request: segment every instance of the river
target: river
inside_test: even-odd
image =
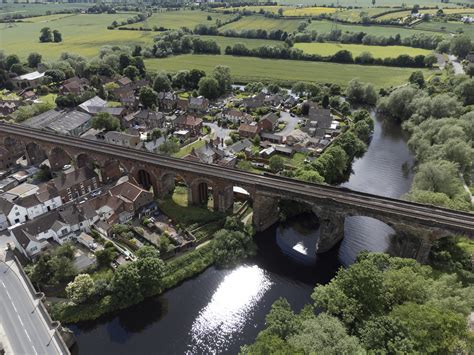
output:
[[[339,245],[329,252],[319,257],[314,256],[315,242],[318,237],[317,222],[309,216],[301,216],[257,234],[258,254],[254,258],[233,269],[221,270],[211,267],[203,273],[158,297],[151,298],[135,306],[99,320],[71,326],[77,338],[77,349],[80,354],[205,354],[222,353],[237,354],[241,345],[251,343],[264,325],[265,317],[274,301],[279,297],[286,297],[294,309],[298,310],[311,300],[311,293],[316,283],[326,283],[332,278],[339,267],[350,265],[360,250],[386,251],[390,241],[391,228],[379,221],[365,217],[347,217],[345,224],[345,237]],[[367,153],[353,163],[353,171],[347,183],[341,185],[356,190],[392,197],[399,197],[410,189],[412,175],[402,165],[412,166],[413,158],[399,127],[376,120],[374,134]]]

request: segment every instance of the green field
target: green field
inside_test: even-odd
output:
[[[199,10],[182,10],[178,11],[167,11],[155,13],[148,19],[148,28],[161,27],[168,29],[178,29],[182,27],[186,27],[193,30],[197,24],[215,25],[216,20],[219,19],[223,22],[235,16],[233,15],[218,13],[212,13]],[[124,27],[138,28],[143,27],[143,23],[135,23]],[[207,20],[207,16],[211,16],[212,20]]]
[[[49,11],[53,12],[60,11],[78,9],[85,9],[90,7],[95,4],[77,3],[63,3],[65,4],[57,3],[28,4],[16,4],[10,3],[6,4],[2,3],[0,6],[0,18],[3,18],[8,15],[12,15],[19,14],[27,16],[32,16],[45,15]]]
[[[239,21],[228,24],[220,28],[221,31],[228,29],[238,30],[237,31],[253,29],[263,29],[268,31],[276,29],[280,29],[288,32],[292,32],[296,30],[301,20],[295,19],[276,19],[268,18],[258,15],[252,16],[246,16],[240,19]]]
[[[415,69],[407,68],[401,68],[328,63],[254,58],[250,57],[238,57],[223,55],[183,55],[161,59],[152,59],[146,60],[147,69],[173,71],[196,68],[210,72],[218,65],[225,65],[230,67],[232,75],[237,82],[260,81],[279,81],[288,83],[297,81],[316,82],[333,82],[344,86],[353,78],[358,78],[363,81],[373,83],[378,87],[387,87],[404,83]],[[429,76],[429,71],[425,70],[425,76]]]
[[[420,30],[429,31],[434,31],[440,33],[457,33],[461,31],[467,35],[474,40],[474,25],[470,24],[466,24],[459,22],[445,22],[432,21],[428,22],[423,22],[413,27]]]
[[[280,9],[283,9],[283,16],[292,17],[298,17],[305,16],[309,17],[324,14],[329,14],[333,13],[337,11],[337,9],[332,7],[314,7],[310,6],[306,7],[279,6],[278,6],[245,6],[237,8],[240,10],[246,10],[259,13],[262,9],[266,12],[277,14]],[[222,7],[224,8],[216,8],[215,11],[227,11],[230,9]]]
[[[259,47],[266,45],[281,46],[287,45],[281,41],[272,40],[256,39],[236,38],[232,37],[214,36],[199,36],[203,39],[207,39],[212,40],[218,43],[221,48],[223,54],[226,46],[232,46],[237,43],[241,43],[245,44],[247,48],[251,49]]]
[[[407,10],[408,11],[402,11],[390,13],[377,18],[378,19],[382,20],[395,19],[403,18],[410,15],[411,11]],[[466,8],[446,8],[448,9],[443,9],[444,13],[447,14],[470,14],[474,13],[474,9]],[[438,9],[420,9],[419,13],[425,14],[429,14],[433,15],[437,13]]]
[[[433,51],[422,49],[403,46],[375,46],[351,44],[331,43],[297,43],[293,46],[300,49],[307,53],[325,56],[330,56],[341,50],[347,50],[351,52],[354,58],[363,52],[371,52],[374,58],[393,58],[399,56],[397,55],[406,54],[412,56],[429,54]]]
[[[97,55],[100,47],[107,45],[131,45],[137,43],[152,43],[156,33],[151,32],[108,30],[105,27],[115,20],[126,20],[131,14],[81,14],[61,18],[50,22],[22,23],[18,23],[13,27],[8,28],[4,26],[0,27],[0,37],[1,49],[8,53],[14,53],[25,59],[30,52],[38,52],[42,54],[45,59],[57,59],[62,52],[68,51],[88,57],[92,57]],[[62,32],[63,42],[59,43],[40,43],[39,40],[40,29],[46,25]],[[35,20],[41,20],[40,16]],[[48,15],[42,18],[49,18]]]
[[[342,7],[369,7],[373,7],[372,0],[340,0],[336,1],[318,0],[279,0],[278,3],[285,5],[300,5],[323,6],[325,5],[330,6],[336,6],[336,4]],[[455,7],[457,4],[449,3],[444,3],[440,1],[432,0],[406,0],[402,1],[398,0],[376,0],[376,6],[381,7],[399,7],[403,4],[407,7],[411,7],[416,4],[422,6]]]

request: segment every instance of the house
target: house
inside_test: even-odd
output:
[[[194,116],[190,115],[183,115],[176,123],[176,128],[180,130],[188,130],[192,136],[196,136],[199,135],[202,129],[203,124],[203,120]]]
[[[0,100],[0,116],[4,117],[8,116],[14,112],[18,109],[20,105],[19,101],[13,100]]]
[[[12,178],[8,177],[1,180],[0,181],[0,192],[4,192],[8,191],[18,185],[18,181]]]
[[[253,96],[249,98],[244,98],[242,101],[242,105],[246,110],[251,111],[249,110],[254,110],[264,105],[265,95],[264,93],[260,93],[258,94]]]
[[[132,80],[127,77],[123,77],[119,79],[114,82],[120,86],[118,87],[123,87],[128,86],[132,84]]]
[[[98,176],[94,171],[86,167],[82,167],[71,171],[65,172],[47,183],[57,190],[59,195],[64,204],[71,201],[97,189],[101,186]]]
[[[120,107],[94,106],[89,106],[88,108],[90,114],[94,115],[98,113],[104,112],[108,113],[113,116],[120,119],[124,117],[127,111],[124,107]]]
[[[303,144],[309,140],[310,136],[306,133],[298,129],[296,129],[291,132],[286,138],[286,143],[291,146],[298,144]]]
[[[86,91],[89,85],[89,81],[85,78],[74,77],[72,78],[66,79],[66,80],[62,82],[62,84],[59,89],[59,93],[62,95],[72,94],[73,95],[79,95]]]
[[[99,97],[100,96],[96,96],[84,102],[78,106],[79,110],[83,111],[83,112],[92,114],[97,113],[97,108],[100,107],[105,107],[107,106],[107,102]]]
[[[304,124],[300,129],[305,132],[312,137],[322,138],[326,135],[326,131],[331,128],[331,126],[333,119],[329,109],[320,108],[316,103],[310,102],[309,107],[307,118]]]
[[[42,84],[42,83],[45,73],[41,73],[37,71],[18,76],[12,79],[13,84],[19,89],[35,88]]]
[[[18,185],[7,191],[7,193],[3,195],[5,197],[6,194],[8,194],[8,199],[12,201],[18,198],[23,198],[30,195],[35,194],[39,189],[40,188],[36,185],[31,184],[27,183],[23,183],[19,185]]]
[[[275,113],[271,112],[261,117],[259,124],[260,130],[266,132],[274,132],[278,125],[279,118]]]
[[[264,105],[271,106],[275,107],[278,106],[284,102],[284,98],[282,95],[276,94],[272,94],[274,95],[267,95],[264,100]]]
[[[125,127],[132,127],[139,126],[146,130],[158,128],[162,128],[164,124],[165,120],[165,116],[162,112],[154,111],[155,110],[144,109],[128,115],[124,117],[123,121]]]
[[[116,196],[122,200],[127,204],[132,204],[134,213],[138,212],[143,208],[150,205],[154,201],[154,197],[152,192],[146,190],[134,184],[129,181],[124,182],[120,183],[110,189],[109,191],[112,196]]]
[[[78,137],[91,128],[92,121],[92,117],[90,114],[82,112],[75,110],[60,114],[55,120],[49,123],[45,128],[61,134]]]
[[[188,99],[184,99],[178,98],[177,104],[176,107],[179,110],[183,111],[187,111],[188,109],[189,102]]]
[[[25,91],[20,95],[24,100],[29,101],[35,101],[33,100],[37,99],[37,95],[32,90],[29,90]]]
[[[242,140],[237,142],[230,146],[228,149],[232,154],[236,154],[252,147],[253,145],[253,143],[248,139],[244,139]]]
[[[241,137],[250,138],[254,138],[260,131],[259,125],[255,123],[251,124],[241,124],[239,127],[238,132]]]
[[[161,92],[159,93],[158,94],[158,106],[160,110],[165,111],[171,111],[175,109],[177,105],[178,100],[177,95],[171,92]]]
[[[185,160],[194,161],[200,162],[208,164],[217,164],[225,155],[224,151],[221,150],[211,144],[206,142],[206,144],[199,148],[193,148],[189,155],[184,157]]]
[[[10,234],[13,239],[16,249],[22,253],[26,257],[32,259],[36,258],[48,245],[48,240],[53,240],[58,243],[62,244],[75,238],[79,235],[81,231],[90,231],[90,224],[76,206],[70,205],[59,210],[52,211],[24,224],[17,226],[10,227]]]
[[[140,142],[140,136],[138,135],[134,135],[123,132],[111,131],[109,131],[104,134],[104,138],[105,142],[122,146],[126,147],[135,148]]]
[[[196,113],[202,114],[206,112],[209,106],[209,100],[201,96],[197,97],[194,97],[190,96],[189,99],[187,112]]]
[[[248,123],[242,121],[246,115],[247,116],[249,115],[247,114],[234,108],[230,109],[227,109],[222,111],[221,118],[225,120],[235,124],[242,123]]]
[[[113,96],[122,104],[126,107],[132,108],[136,108],[138,105],[138,100],[133,89],[129,87],[122,87],[116,89],[112,91]]]
[[[66,112],[64,111],[49,110],[38,115],[30,118],[23,122],[21,123],[24,125],[33,128],[37,128],[42,129],[47,127],[58,118]]]

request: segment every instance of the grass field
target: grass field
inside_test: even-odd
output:
[[[293,46],[300,49],[307,53],[327,56],[332,55],[341,50],[349,50],[352,54],[354,58],[363,52],[370,52],[376,58],[393,58],[399,56],[397,55],[406,54],[412,56],[429,54],[432,51],[423,49],[403,46],[375,46],[351,44],[329,43],[297,43]]]
[[[433,31],[441,33],[456,33],[461,32],[469,36],[474,41],[474,26],[470,24],[464,24],[460,22],[443,22],[432,21],[428,22],[423,22],[413,27],[420,30],[429,31]]]
[[[266,45],[285,46],[285,42],[273,40],[256,39],[236,38],[232,37],[214,36],[201,36],[202,39],[208,39],[217,42],[220,46],[223,54],[226,46],[232,46],[237,43],[241,43],[245,44],[247,48],[251,49]]]
[[[221,31],[228,29],[231,29],[239,31],[241,30],[256,29],[263,29],[268,31],[276,29],[280,29],[284,31],[291,32],[296,30],[301,20],[295,19],[275,19],[263,17],[263,16],[256,15],[254,16],[246,16],[238,21],[228,24],[220,28]]]
[[[51,14],[53,15],[48,15],[33,17],[25,18],[21,20],[22,22],[37,23],[46,23],[59,20],[60,19],[71,16],[77,16],[74,14]]]
[[[244,9],[255,12],[259,12],[262,8],[266,12],[277,14],[280,9],[283,9],[283,16],[291,17],[298,16],[298,17],[305,16],[316,16],[322,14],[330,14],[336,12],[337,10],[336,8],[328,7],[303,7],[281,6],[244,6],[237,9],[243,10]],[[214,10],[223,11],[228,10],[228,8],[218,8]]]
[[[381,20],[396,19],[403,18],[410,15],[411,11],[398,11],[400,12],[395,12],[381,16],[376,19]],[[472,14],[474,13],[474,9],[466,8],[447,8],[442,10],[446,14]],[[437,13],[438,9],[428,9],[424,10],[422,9],[421,8],[420,13],[425,14],[430,14],[432,15]]]
[[[357,78],[366,82],[371,82],[378,87],[387,87],[404,83],[415,69],[409,68],[401,68],[374,66],[366,66],[317,62],[310,62],[286,60],[264,59],[248,57],[242,57],[211,55],[182,55],[161,59],[150,59],[145,61],[148,69],[174,71],[197,68],[210,72],[218,65],[225,65],[230,67],[232,75],[237,82],[262,81],[280,81],[284,83],[292,83],[297,81],[316,82],[333,82],[345,86],[350,79]],[[425,76],[430,75],[426,69]]]
[[[167,11],[155,13],[148,19],[148,25],[150,28],[157,27],[163,27],[167,29],[178,29],[182,27],[186,27],[193,30],[197,24],[215,25],[217,19],[225,21],[235,16],[235,15],[216,13],[211,13],[199,10],[182,10],[178,11]],[[143,26],[143,23],[134,23],[136,24],[126,25],[126,27],[139,28]],[[207,16],[211,16],[212,20],[207,20]]]
[[[85,9],[90,7],[94,5],[93,3],[89,4],[83,3],[54,3],[32,4],[15,4],[11,3],[5,4],[1,3],[0,6],[0,18],[3,18],[8,15],[21,14],[21,15],[30,16],[45,15],[49,11],[53,12],[58,11],[78,9]]]
[[[63,42],[59,43],[40,43],[39,40],[40,29],[45,26],[45,22],[27,23],[18,23],[13,27],[7,28],[3,26],[0,29],[0,37],[1,49],[8,53],[14,53],[25,59],[30,52],[39,52],[46,59],[57,59],[61,53],[67,51],[82,55],[86,57],[92,57],[97,55],[100,48],[105,45],[125,45],[139,43],[152,43],[154,37],[157,33],[150,32],[107,30],[105,27],[115,20],[126,20],[131,14],[81,14],[62,18],[46,23],[52,29],[58,29],[62,34]],[[42,19],[38,16],[37,20]],[[48,15],[43,18],[49,18]]]
[[[365,8],[373,7],[372,0],[340,0],[336,1],[318,0],[281,0],[277,2],[282,5],[297,5],[301,4],[304,5],[319,6],[330,5],[334,6],[337,4],[342,7],[348,7],[353,6]],[[445,4],[438,0],[406,0],[402,1],[398,0],[377,0],[376,5],[380,7],[400,7],[403,3],[407,7],[411,7],[416,4],[423,6],[454,7],[457,5],[450,3]]]

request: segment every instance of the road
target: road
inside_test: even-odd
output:
[[[446,229],[452,232],[466,234],[474,239],[474,214],[384,197],[326,185],[314,184],[267,174],[260,175],[236,169],[189,161],[141,151],[131,148],[127,148],[107,143],[60,135],[37,129],[1,122],[0,127],[0,137],[8,137],[21,140],[60,146],[66,149],[70,149],[71,156],[84,152],[91,152],[94,156],[101,155],[106,159],[110,157],[117,159],[130,168],[141,163],[151,168],[155,166],[162,170],[168,170],[179,174],[184,173],[191,174],[196,177],[206,178],[212,181],[216,179],[232,185],[240,186],[254,193],[266,194],[316,203],[320,201],[329,201],[340,208],[355,209],[361,213],[374,216],[383,215],[390,216],[402,221]]]
[[[453,55],[449,55],[448,57],[453,66],[453,68],[455,75],[461,75],[465,74],[465,72],[461,63],[460,64],[457,57]]]
[[[34,308],[40,300],[34,300],[25,283],[17,275],[18,270],[13,260],[7,263],[13,268],[9,269],[4,263],[0,263],[0,313],[1,315],[0,322],[7,339],[8,344],[3,344],[6,348],[11,350],[12,354],[21,355],[61,354],[61,353],[54,337],[49,345],[47,345],[53,335],[53,331],[49,329],[44,318],[39,310]]]

